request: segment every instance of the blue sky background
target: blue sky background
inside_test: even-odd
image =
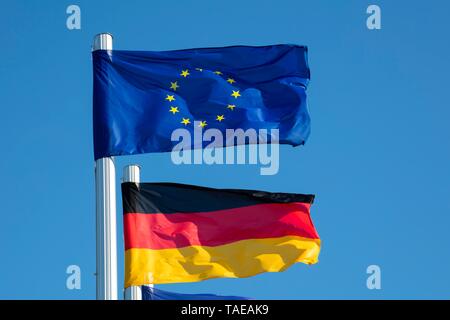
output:
[[[313,266],[295,265],[283,273],[265,274],[246,279],[221,279],[189,284],[164,285],[159,288],[180,292],[230,294],[269,299],[352,298],[449,298],[450,238],[450,145],[449,104],[450,46],[448,34],[449,1],[299,1],[235,1],[10,1],[3,1],[0,13],[0,106],[1,110],[0,197],[0,298],[95,299],[95,203],[91,108],[92,88],[91,43],[95,34],[106,31],[113,33],[115,49],[157,50],[241,44],[254,45],[289,43],[308,45],[312,78],[308,92],[313,131],[306,145],[298,148],[282,146],[279,175],[260,176],[258,166],[174,166],[168,153],[116,158],[118,184],[123,166],[138,162],[142,167],[142,180],[179,182],[219,187],[247,188],[317,194],[311,214],[324,243],[319,264]],[[371,31],[366,28],[366,7],[373,2],[382,8],[382,30]],[[78,264],[82,271],[82,290],[66,290],[66,266]],[[382,290],[366,289],[366,267],[372,264],[380,265],[382,272]],[[71,31],[66,28],[66,7],[74,3],[81,7],[82,29]],[[123,282],[123,250],[120,195],[118,205],[119,288]]]

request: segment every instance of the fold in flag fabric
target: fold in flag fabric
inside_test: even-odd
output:
[[[181,142],[170,141],[173,130],[184,128],[193,134],[195,128],[204,130],[212,128],[217,129],[225,136],[226,129],[266,129],[270,135],[272,129],[279,129],[278,136],[269,136],[282,144],[299,145],[304,144],[310,132],[310,118],[307,110],[306,91],[310,76],[307,60],[307,47],[295,45],[272,45],[260,47],[239,46],[154,52],[144,51],[98,50],[93,52],[93,109],[94,153],[95,159],[110,156],[172,151],[173,147]],[[212,142],[198,142],[191,140],[189,148],[204,148]],[[221,144],[227,146],[250,142],[228,139]]]
[[[185,294],[170,292],[152,287],[146,286],[141,287],[142,296],[142,300],[250,300],[249,298],[236,296],[224,296],[212,294]]]
[[[317,263],[320,249],[320,240],[310,217],[310,207],[315,196],[289,193],[274,193],[250,190],[226,189],[217,189],[172,183],[129,183],[122,183],[123,215],[125,243],[125,287],[155,284],[202,281],[206,279],[222,277],[240,278],[252,276],[264,272],[281,272],[296,262],[311,264]]]

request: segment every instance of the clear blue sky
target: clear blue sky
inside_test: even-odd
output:
[[[246,279],[221,279],[189,284],[164,285],[160,288],[181,292],[230,294],[269,299],[350,298],[449,298],[450,240],[450,110],[449,106],[450,46],[448,35],[449,1],[299,1],[235,1],[38,1],[3,1],[0,13],[0,106],[1,110],[0,199],[0,298],[95,299],[95,207],[91,108],[92,90],[91,42],[96,33],[107,31],[113,33],[115,49],[157,50],[242,44],[253,45],[288,43],[308,45],[312,77],[308,92],[313,131],[306,145],[298,148],[282,146],[280,172],[274,176],[260,176],[257,166],[174,166],[168,153],[116,158],[118,183],[124,164],[135,163],[142,165],[142,180],[179,182],[219,187],[247,188],[317,194],[311,214],[323,241],[320,262],[315,266],[295,265],[285,272],[266,274]],[[366,7],[374,2],[382,9],[382,30],[370,31],[366,28]],[[366,289],[366,267],[372,264],[380,265],[382,272],[382,290]],[[66,7],[74,3],[81,7],[82,29],[71,31],[66,28]],[[82,289],[66,290],[66,266],[78,264],[82,271]],[[123,252],[121,206],[118,202],[119,288],[123,282]]]

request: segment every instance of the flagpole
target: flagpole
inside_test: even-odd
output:
[[[115,167],[113,157],[104,157],[106,158],[97,159],[95,163],[96,206],[96,296],[97,300],[117,300],[117,254],[116,231],[116,201],[115,178]],[[92,51],[101,50],[112,50],[113,37],[107,33],[103,33],[95,36],[92,47]]]
[[[125,182],[130,182],[139,183],[140,181],[140,167],[137,165],[128,165],[124,167],[123,173],[123,177],[122,181]],[[142,291],[140,286],[131,286],[127,288],[125,288],[124,297],[125,300],[142,300]]]

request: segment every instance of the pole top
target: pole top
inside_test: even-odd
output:
[[[96,35],[95,36],[93,40],[92,51],[101,50],[112,50],[113,48],[113,35],[109,33],[100,33]]]
[[[106,32],[101,32],[97,34],[96,33],[95,37],[103,35],[108,35],[112,37],[113,37],[112,33]]]
[[[130,165],[126,165],[125,168],[130,167],[138,167],[140,170],[141,166],[138,164],[128,164]]]
[[[139,165],[135,164],[131,164],[124,167],[123,171],[123,175],[122,182],[132,182],[139,183],[140,181],[140,171],[141,167]]]

